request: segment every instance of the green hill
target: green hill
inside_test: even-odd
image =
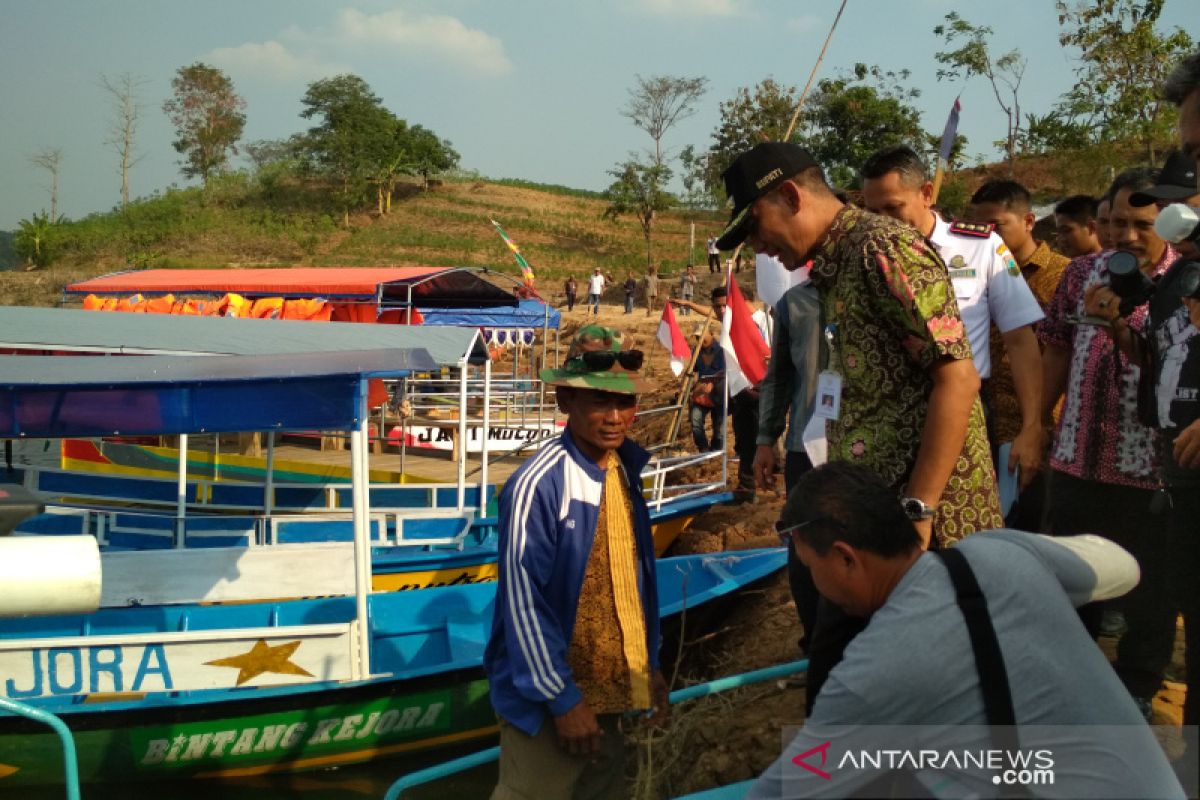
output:
[[[520,276],[516,263],[488,220],[497,219],[530,260],[540,284],[556,291],[566,274],[584,275],[597,266],[618,276],[631,269],[642,275],[646,264],[645,241],[636,220],[624,218],[614,223],[602,217],[607,203],[595,193],[517,181],[448,179],[425,191],[417,184],[400,184],[390,213],[381,216],[369,208],[350,215],[347,227],[318,185],[266,185],[235,174],[202,189],[173,190],[132,203],[125,209],[56,225],[50,244],[54,263],[41,270],[10,272],[0,278],[0,295],[5,304],[50,305],[57,303],[63,286],[73,281],[130,268],[174,268],[415,265],[492,267]],[[654,261],[675,273],[688,262],[690,222],[696,221],[696,260],[704,264],[704,238],[721,228],[725,213],[680,211],[660,215],[654,230]]]

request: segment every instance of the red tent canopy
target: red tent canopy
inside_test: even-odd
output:
[[[65,290],[72,294],[111,294],[168,292],[179,293],[234,293],[250,296],[322,296],[377,298],[381,285],[396,283],[408,284],[445,272],[447,268],[431,267],[320,268],[297,267],[280,269],[153,269],[118,273],[71,284]]]
[[[498,306],[516,306],[519,300],[513,293],[486,280],[475,270],[453,267],[302,267],[271,269],[154,269],[123,272],[71,284],[63,291],[69,295],[115,295],[172,293],[178,295],[198,294],[217,295],[233,293],[247,297],[315,298],[376,304],[380,308],[412,305],[421,307]]]

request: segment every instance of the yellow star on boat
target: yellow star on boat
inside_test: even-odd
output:
[[[250,651],[236,656],[205,662],[205,665],[231,667],[240,669],[235,685],[239,686],[265,672],[313,677],[311,673],[289,660],[301,643],[299,640],[275,646],[269,645],[261,638]]]

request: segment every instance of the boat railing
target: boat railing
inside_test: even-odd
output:
[[[164,512],[105,509],[48,504],[42,515],[21,525],[24,533],[54,535],[93,535],[101,545],[109,548],[148,549],[281,546],[324,542],[349,542],[353,538],[351,510],[301,514],[199,515],[180,517]],[[369,513],[370,540],[373,547],[417,547],[438,546],[462,549],[475,518],[474,512],[451,509],[422,509],[416,517],[412,509],[376,508]]]
[[[710,462],[724,463],[726,456],[725,452],[714,451],[702,453],[673,456],[656,456],[643,471],[642,475],[648,505],[655,509],[661,508],[664,503],[725,490],[725,473],[720,473],[719,480],[691,482],[676,482],[672,479],[677,477],[685,470]]]
[[[342,482],[303,482],[271,481],[270,493],[266,483],[260,483],[188,477],[182,488],[185,508],[225,512],[263,509],[267,512],[310,512],[348,510],[350,506],[351,484]],[[68,498],[95,501],[132,502],[147,506],[178,507],[180,500],[180,487],[177,480],[163,477],[123,475],[42,467],[23,467],[23,484],[26,489],[45,499]],[[420,515],[429,511],[458,510],[456,483],[413,482],[409,483],[376,483],[368,485],[372,507],[388,508]],[[478,507],[478,486],[466,488],[468,507]]]

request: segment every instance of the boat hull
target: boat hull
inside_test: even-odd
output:
[[[379,681],[307,692],[280,692],[277,697],[249,695],[244,700],[143,709],[73,713],[69,719],[79,757],[80,779],[85,782],[169,781],[190,778],[232,777],[329,767],[422,752],[480,740],[496,733],[496,720],[488,699],[488,684],[480,668],[415,680]],[[47,728],[12,717],[0,719],[0,790],[60,783],[63,775],[61,743]]]

